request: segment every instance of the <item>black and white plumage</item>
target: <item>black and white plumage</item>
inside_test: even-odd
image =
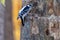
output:
[[[17,19],[19,19],[20,18],[22,22],[23,27],[24,25],[24,20],[26,19],[24,19],[32,8],[32,5],[30,4],[25,6],[20,10],[19,9],[19,13]]]

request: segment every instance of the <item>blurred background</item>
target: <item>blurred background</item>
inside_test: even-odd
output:
[[[53,37],[51,37],[47,33],[49,33],[49,31],[47,30],[49,28],[49,25],[48,25],[49,22],[48,21],[47,18],[44,18],[44,17],[48,17],[51,16],[52,14],[54,14],[58,16],[60,15],[60,10],[59,10],[60,6],[59,5],[60,5],[60,0],[57,1],[57,0],[0,0],[0,40],[58,40],[58,39],[55,39]],[[18,13],[21,8],[24,6],[28,4],[32,1],[32,2],[37,2],[38,3],[36,7],[33,7],[33,9],[31,11],[28,17],[26,17],[25,26],[24,27],[23,26],[21,26],[21,20],[17,20]],[[39,17],[43,17],[41,19],[38,20],[38,19],[35,18],[34,16],[31,16],[31,15],[38,15]],[[30,17],[33,17],[33,21],[30,19]],[[40,11],[41,8],[43,11]],[[36,29],[33,31],[34,28]],[[60,39],[60,36],[59,36]],[[41,13],[39,14],[39,13]],[[48,32],[46,33],[46,32]],[[34,10],[34,11],[33,10]],[[59,19],[59,18],[58,18]],[[59,26],[60,27],[60,26]],[[60,29],[60,28],[59,28]],[[59,31],[60,32],[60,31]],[[58,33],[57,33],[58,34]],[[59,34],[60,35],[60,34]]]
[[[18,12],[21,8],[22,6],[22,0],[0,0],[0,40],[20,40],[20,25],[16,19],[17,18]]]

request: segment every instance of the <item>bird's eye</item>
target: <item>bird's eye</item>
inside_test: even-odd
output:
[[[29,6],[31,6],[30,4]]]

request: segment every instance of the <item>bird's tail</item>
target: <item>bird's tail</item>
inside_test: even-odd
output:
[[[17,20],[20,18],[23,26],[24,26],[24,21],[22,17],[18,17],[17,16]]]
[[[21,18],[22,26],[24,26],[24,21],[22,17],[19,18]]]

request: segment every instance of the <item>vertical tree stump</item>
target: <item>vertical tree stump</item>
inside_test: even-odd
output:
[[[12,14],[11,16],[12,12],[12,7],[11,0],[6,0],[6,1],[5,5],[6,3],[5,11],[5,16],[4,17],[5,21],[4,25],[5,23],[4,32],[4,40],[13,40],[13,32],[12,19]]]

